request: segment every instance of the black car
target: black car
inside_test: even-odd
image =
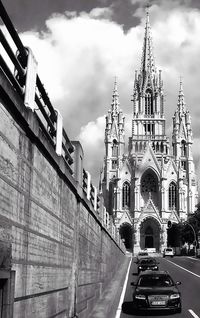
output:
[[[170,310],[181,313],[181,295],[176,285],[182,284],[179,282],[175,283],[167,271],[146,271],[141,273],[138,278],[136,283],[131,283],[132,286],[134,286],[133,297],[133,304],[135,309],[140,310]]]
[[[144,258],[140,259],[137,263],[137,267],[138,275],[141,271],[150,270],[156,270],[156,272],[159,268],[158,269],[158,264],[159,264],[155,258],[149,257],[148,258]]]

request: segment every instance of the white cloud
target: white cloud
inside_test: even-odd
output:
[[[74,139],[77,135],[83,144],[86,160],[87,170],[95,170],[104,154],[104,126],[102,114],[105,114],[110,107],[114,78],[117,74],[119,83],[120,105],[124,113],[130,114],[132,110],[131,97],[135,70],[140,68],[144,30],[144,11],[139,10],[134,14],[140,17],[143,13],[143,18],[138,26],[134,27],[125,33],[120,25],[109,20],[112,15],[110,9],[97,9],[92,10],[89,14],[85,13],[78,16],[74,11],[72,14],[58,15],[52,17],[46,21],[47,31],[42,33],[28,32],[21,35],[24,44],[31,47],[39,63],[39,75],[55,107],[59,109],[64,116],[65,128],[70,138]],[[179,76],[183,75],[184,89],[187,104],[192,117],[193,130],[195,139],[200,137],[199,122],[200,114],[199,110],[200,92],[199,88],[200,76],[200,65],[199,61],[200,51],[200,11],[188,7],[180,6],[181,1],[175,1],[173,7],[171,1],[166,5],[166,1],[155,1],[150,10],[150,16],[157,69],[162,69],[166,97],[165,110],[167,122],[167,132],[171,124],[171,120],[177,104],[179,85]]]
[[[77,138],[81,143],[83,147],[85,156],[84,157],[85,159],[84,164],[87,170],[89,170],[92,175],[96,177],[93,181],[97,186],[98,182],[98,179],[100,170],[103,165],[104,153],[105,148],[104,143],[104,138],[105,120],[105,116],[100,116],[102,117],[99,117],[94,121],[89,122],[86,126],[81,127],[81,129],[80,133]],[[88,163],[89,160],[89,165]]]
[[[112,10],[110,8],[106,8],[106,7],[104,8],[96,8],[92,9],[89,15],[92,18],[99,18],[110,19],[112,16]]]

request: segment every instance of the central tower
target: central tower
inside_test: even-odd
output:
[[[163,88],[163,84],[161,76],[161,71],[157,72],[154,59],[153,53],[151,31],[149,19],[149,13],[147,10],[146,18],[146,22],[144,40],[141,64],[140,73],[135,72],[135,78],[133,96],[133,110],[132,131],[132,135],[129,139],[129,151],[133,158],[141,159],[149,142],[151,141],[153,150],[158,154],[158,157],[166,157],[169,153],[169,140],[165,134],[164,102]]]

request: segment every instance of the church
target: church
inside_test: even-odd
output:
[[[178,99],[177,107],[173,117],[171,142],[165,131],[165,111],[163,84],[161,71],[157,72],[153,57],[151,29],[149,19],[149,12],[147,11],[140,72],[135,72],[133,96],[132,132],[126,150],[125,133],[125,119],[119,105],[119,98],[116,79],[114,85],[111,107],[106,117],[105,138],[105,152],[102,184],[102,192],[107,210],[113,218],[126,247],[135,253],[144,249],[152,249],[160,253],[168,244],[168,222],[177,223],[186,221],[189,215],[195,211],[198,200],[197,182],[192,152],[193,139],[192,135],[191,118],[185,102],[182,83],[180,80],[180,89],[177,93]]]

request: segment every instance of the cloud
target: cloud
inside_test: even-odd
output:
[[[87,154],[85,159],[90,161],[89,168],[89,172],[94,176],[96,176],[96,180],[93,180],[97,186],[98,182],[98,179],[100,170],[103,165],[105,147],[104,142],[105,117],[106,116],[102,116],[100,117],[99,117],[94,121],[89,122],[89,123],[81,128],[80,134],[78,135],[78,139],[81,143],[83,147],[84,151],[84,154]]]
[[[95,173],[96,168],[96,179],[104,154],[104,135],[105,123],[102,116],[107,113],[111,103],[114,77],[118,75],[118,87],[120,98],[120,105],[124,113],[131,114],[132,110],[131,98],[134,78],[134,70],[139,69],[142,51],[142,46],[144,34],[144,9],[139,9],[132,13],[140,19],[140,23],[125,33],[122,26],[112,21],[112,11],[110,6],[109,8],[97,8],[88,13],[65,12],[65,14],[54,15],[46,21],[46,31],[40,32],[31,31],[20,34],[24,44],[31,47],[39,64],[38,73],[54,106],[60,110],[63,116],[65,127],[70,139],[79,138],[83,144],[85,155],[86,169]],[[166,1],[153,1],[150,8],[150,17],[154,47],[154,53],[157,68],[163,70],[162,75],[164,83],[165,99],[166,128],[169,132],[171,120],[177,105],[179,85],[179,76],[183,75],[185,97],[188,108],[191,114],[193,131],[195,140],[200,137],[199,123],[200,113],[199,109],[200,93],[199,87],[200,77],[200,65],[199,61],[200,51],[200,12],[196,9],[189,7],[187,2],[175,1],[169,1],[167,6]],[[200,156],[198,151],[195,157]]]

